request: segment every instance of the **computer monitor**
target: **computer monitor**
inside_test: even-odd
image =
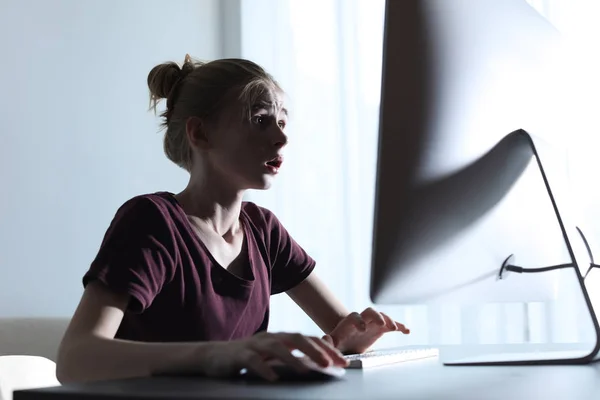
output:
[[[600,330],[578,269],[571,236],[574,228],[568,218],[566,158],[560,157],[561,138],[568,132],[569,111],[574,98],[568,97],[566,51],[559,32],[523,0],[388,0],[386,6],[381,110],[370,292],[372,301],[381,304],[528,302],[554,300],[557,283],[567,280],[574,282],[590,312],[590,323],[600,339]],[[591,360],[598,352],[599,344],[585,354],[544,359],[504,360],[496,363],[519,363]],[[528,268],[562,267],[506,278],[504,265]]]

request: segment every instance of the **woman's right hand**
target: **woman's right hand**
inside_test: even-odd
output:
[[[331,344],[317,337],[308,337],[300,334],[284,333],[275,333],[261,332],[247,339],[216,343],[208,348],[203,349],[201,358],[203,374],[212,377],[231,377],[238,373],[244,368],[265,379],[272,381],[278,378],[274,371],[269,365],[269,360],[278,361],[291,366],[301,372],[307,369],[303,362],[292,354],[292,350],[299,350],[318,365],[323,367],[334,366],[344,367],[348,365],[342,354]]]

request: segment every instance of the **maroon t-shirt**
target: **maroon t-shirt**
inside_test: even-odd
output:
[[[286,291],[301,283],[314,270],[315,262],[292,238],[271,211],[249,202],[243,202],[240,220],[245,233],[244,243],[246,267],[252,273],[248,279],[243,279],[231,273],[217,263],[194,231],[185,212],[171,193],[161,192],[136,197],[126,202],[117,212],[107,231],[98,254],[83,279],[84,286],[96,279],[115,292],[129,294],[131,299],[116,337],[122,339],[157,342],[230,340],[248,337],[268,328],[270,295]]]

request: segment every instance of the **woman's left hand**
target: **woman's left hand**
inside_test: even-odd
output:
[[[411,331],[400,323],[393,320],[385,314],[378,312],[372,308],[367,308],[361,313],[353,312],[340,321],[333,331],[323,337],[323,339],[333,344],[341,352],[345,354],[360,354],[366,351],[381,337],[387,332],[398,331],[408,335]]]

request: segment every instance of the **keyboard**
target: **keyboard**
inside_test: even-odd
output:
[[[362,369],[393,364],[410,361],[419,360],[430,358],[435,358],[439,356],[439,349],[435,348],[410,348],[400,349],[375,350],[360,354],[347,355],[343,357],[351,363],[347,368],[354,369]]]

